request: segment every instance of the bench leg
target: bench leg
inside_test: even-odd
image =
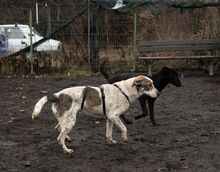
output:
[[[149,62],[148,67],[148,76],[152,76],[152,69],[151,71],[152,67],[152,66]]]
[[[213,62],[214,61],[210,60],[209,65],[209,76],[213,76],[214,75],[213,68]]]

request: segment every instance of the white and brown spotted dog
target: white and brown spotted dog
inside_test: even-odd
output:
[[[32,114],[32,119],[39,115],[43,106],[46,102],[51,101],[52,103],[52,111],[54,115],[57,119],[58,123],[56,127],[60,132],[60,133],[57,139],[61,145],[65,153],[71,153],[74,151],[72,149],[68,149],[65,144],[65,139],[70,137],[67,134],[70,132],[76,121],[76,116],[77,112],[84,108],[94,110],[99,113],[107,115],[106,116],[107,121],[106,126],[106,132],[107,142],[110,144],[115,144],[118,142],[112,139],[112,135],[113,123],[121,131],[123,140],[126,142],[128,141],[127,134],[127,129],[120,119],[119,116],[123,113],[129,108],[129,104],[133,102],[140,96],[144,94],[154,98],[157,97],[158,93],[157,89],[154,86],[152,80],[145,76],[138,76],[123,81],[117,82],[114,84],[105,84],[100,87],[80,86],[67,88],[60,91],[56,93],[51,96],[45,96],[40,99],[36,104],[34,110]]]

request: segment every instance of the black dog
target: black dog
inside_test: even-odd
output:
[[[169,83],[170,83],[178,87],[182,86],[181,85],[181,82],[176,71],[167,67],[163,67],[163,69],[158,72],[151,77],[154,83],[155,88],[157,88],[160,93]],[[144,113],[135,117],[136,120],[144,117],[148,115],[148,110],[146,105],[146,101],[148,101],[149,112],[150,114],[150,119],[153,125],[155,126],[160,125],[155,121],[154,116],[154,105],[156,98],[151,98],[145,95],[139,97],[139,102],[141,106],[143,112]],[[107,79],[108,83],[112,83],[130,78],[135,76],[140,75],[140,73],[118,74],[113,76],[107,73],[105,69],[105,65],[107,61],[107,59],[106,59],[101,63],[100,67],[100,71],[103,76]],[[121,115],[122,118],[126,123],[131,124],[132,122],[132,120],[128,119],[123,115]],[[147,75],[145,74],[141,73],[144,75]]]

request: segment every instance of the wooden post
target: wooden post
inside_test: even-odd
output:
[[[91,33],[90,28],[90,0],[88,0],[88,40],[87,44],[88,48],[88,61],[89,65],[91,63],[91,59],[90,52],[91,54],[90,49],[90,31]]]
[[[208,68],[209,72],[209,76],[213,76],[214,75],[213,68],[213,60],[212,59],[208,59],[209,67],[208,66],[209,70]],[[213,53],[214,52],[208,51],[208,56],[211,56]]]
[[[134,15],[134,24],[133,39],[133,47],[132,58],[133,66],[132,64],[133,68],[133,69],[131,70],[136,71],[136,66],[137,68],[136,63],[137,63],[136,60],[136,46],[137,32],[137,13],[135,10]]]
[[[148,67],[148,76],[152,76],[152,67],[151,62],[149,62]]]
[[[214,75],[213,68],[213,60],[211,58],[209,61],[209,76],[213,76]]]
[[[38,10],[39,12],[38,8],[39,10],[38,6],[38,2],[36,2],[36,23],[38,26],[39,22],[39,15]]]
[[[30,34],[30,70],[31,74],[34,74],[33,63],[33,50],[32,35],[32,10],[30,10],[29,13],[29,20]]]
[[[48,3],[46,3],[47,19],[47,36],[49,36],[50,35],[52,30],[51,21],[51,9]]]

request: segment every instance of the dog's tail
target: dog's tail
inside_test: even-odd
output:
[[[43,106],[49,101],[52,102],[56,102],[57,98],[55,95],[52,95],[52,97],[50,96],[45,96],[40,99],[35,105],[34,109],[32,113],[32,119],[33,119],[39,115],[41,111]]]
[[[111,74],[107,73],[105,66],[108,60],[106,57],[104,60],[100,65],[100,73],[108,80],[110,79],[110,75]]]

